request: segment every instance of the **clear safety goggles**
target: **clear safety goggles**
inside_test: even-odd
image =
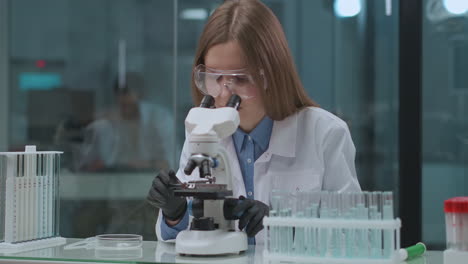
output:
[[[196,87],[205,95],[210,95],[216,98],[220,95],[225,88],[229,90],[233,94],[238,94],[243,100],[255,97],[255,87],[253,79],[246,69],[230,70],[220,70],[209,68],[202,64],[199,65],[194,68],[194,79]]]

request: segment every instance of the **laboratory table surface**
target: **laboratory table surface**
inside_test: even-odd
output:
[[[116,250],[104,251],[93,249],[78,248],[76,249],[64,249],[65,245],[82,241],[84,239],[67,238],[67,243],[64,245],[35,250],[20,253],[0,254],[0,263],[237,263],[241,264],[248,263],[267,263],[263,258],[263,246],[249,246],[248,250],[242,254],[236,255],[209,257],[196,257],[180,256],[175,253],[175,248],[174,244],[154,241],[143,241],[142,249],[121,251]],[[443,256],[441,251],[429,251],[423,256],[404,263],[411,264],[438,264],[443,263]]]
[[[0,263],[100,263],[237,263],[241,264],[248,263],[267,263],[263,258],[263,250],[262,246],[250,246],[247,251],[238,255],[233,255],[218,257],[194,257],[180,256],[175,253],[175,248],[174,244],[154,241],[143,241],[142,248],[137,250],[117,251],[100,251],[93,249],[77,248],[79,249],[64,249],[64,245],[41,249],[18,253],[4,254],[0,254]],[[416,258],[404,263],[411,264],[439,264],[443,263],[443,255],[442,251],[427,251],[424,256]],[[68,238],[66,245],[83,240],[79,239]]]

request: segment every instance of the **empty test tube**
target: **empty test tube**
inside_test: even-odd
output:
[[[290,227],[278,226],[274,232],[276,235],[274,238],[275,242],[274,243],[276,247],[279,254],[288,254],[292,253],[293,243],[293,229],[294,228]],[[289,193],[281,190],[276,190],[274,193],[274,203],[275,210],[278,216],[282,218],[287,218],[292,216],[292,206],[290,197]]]
[[[319,248],[318,252],[319,256],[325,256],[327,253],[328,240],[329,232],[328,228],[327,228],[321,227],[323,228],[318,228],[318,237],[319,239],[318,244]],[[323,191],[320,194],[321,199],[320,200],[320,205],[319,216],[321,219],[325,219],[329,218],[329,192]]]
[[[394,215],[393,210],[393,193],[391,192],[383,192],[382,197],[382,201],[383,205],[382,214],[384,220],[388,220],[393,219]],[[383,257],[386,258],[390,257],[390,256],[394,250],[394,243],[395,243],[392,238],[393,238],[393,230],[384,230],[383,239]]]
[[[368,253],[367,232],[368,234],[367,229],[360,228],[356,230],[356,256],[363,257],[361,256],[366,256]],[[357,193],[355,197],[356,201],[356,204],[355,219],[363,220],[368,219],[368,210],[367,210],[365,202],[368,192],[363,192],[361,193]]]
[[[327,255],[330,256],[336,257],[340,257],[342,254],[341,247],[342,249],[341,240],[341,230],[338,228],[331,228],[329,232]],[[332,192],[330,193],[329,194],[329,217],[330,219],[334,219],[338,218],[338,210],[340,206],[339,204],[340,200],[340,196],[341,194],[336,192]]]
[[[286,226],[288,227],[283,227],[281,239],[282,239],[284,243],[283,246],[283,252],[288,255],[293,255],[294,253],[294,246],[293,242],[294,236],[294,227]],[[295,202],[295,196],[291,195],[293,194],[288,192],[283,194],[285,195],[281,201],[282,207],[280,214],[281,216],[289,218],[292,217],[293,207],[293,206]]]
[[[381,230],[373,229],[371,230],[370,231],[370,244],[371,250],[370,248],[371,257],[380,258],[382,254],[382,241]],[[370,194],[369,215],[369,219],[374,220],[381,220],[381,214],[379,210],[380,209],[381,211],[381,206],[379,206],[381,200],[381,196],[382,196],[381,192],[372,192]]]
[[[279,236],[279,227],[275,226],[271,226],[270,229],[270,240],[269,245],[271,253],[272,252],[276,252],[276,254],[279,250],[279,241],[280,243]],[[274,190],[272,191],[271,202],[272,209],[270,212],[270,217],[279,217],[280,196],[278,194],[278,190]]]
[[[354,206],[353,201],[353,194],[351,193],[343,193],[341,196],[341,218],[349,220],[353,219],[353,215],[354,211],[352,210]],[[355,242],[354,239],[354,230],[351,228],[344,228],[343,233],[344,239],[343,243],[342,241],[344,247],[343,254],[345,257],[350,258],[353,256],[353,250]]]
[[[306,247],[305,243],[306,239],[306,231],[304,227],[296,227],[294,233],[294,253],[297,255],[304,255],[306,252]],[[303,191],[297,193],[295,218],[302,219],[306,217],[306,212],[308,200],[308,193]]]
[[[315,256],[319,253],[317,252],[319,243],[318,240],[318,231],[316,227],[308,227],[307,232],[306,240],[307,250],[307,255]],[[320,193],[321,192],[312,192],[308,194],[309,200],[308,204],[311,205],[307,208],[306,213],[306,217],[313,219],[314,218],[318,218],[319,211]]]

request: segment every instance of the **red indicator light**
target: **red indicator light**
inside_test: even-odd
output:
[[[36,66],[39,68],[44,68],[46,66],[46,62],[43,60],[37,60],[36,62]]]

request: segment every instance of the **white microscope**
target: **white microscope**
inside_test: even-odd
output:
[[[248,242],[246,233],[235,229],[235,217],[229,214],[234,205],[228,201],[236,201],[232,197],[232,178],[231,171],[226,150],[219,144],[220,140],[233,134],[236,130],[240,121],[237,109],[241,100],[239,96],[233,94],[224,108],[211,108],[214,103],[214,98],[210,96],[205,96],[200,106],[191,109],[185,121],[185,125],[189,135],[189,146],[191,155],[184,170],[186,175],[191,175],[194,169],[198,168],[200,173],[200,179],[183,184],[173,190],[176,196],[193,197],[192,204],[192,212],[193,216],[189,230],[180,231],[176,239],[176,250],[177,254],[198,255],[217,255],[237,253],[247,250]]]

